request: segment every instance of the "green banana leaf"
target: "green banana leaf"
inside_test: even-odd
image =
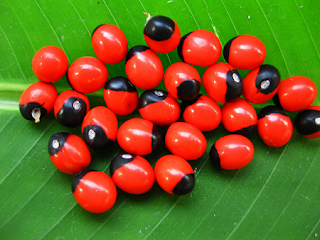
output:
[[[256,133],[249,137],[255,147],[255,155],[251,163],[243,169],[234,171],[218,170],[212,167],[208,153],[214,141],[228,134],[221,124],[215,131],[204,133],[209,143],[205,155],[191,163],[195,171],[196,183],[193,193],[183,196],[174,196],[164,192],[156,183],[150,192],[138,196],[130,195],[119,190],[116,205],[104,214],[94,214],[86,211],[77,204],[71,192],[71,176],[62,173],[53,166],[47,151],[48,141],[54,133],[65,131],[80,135],[80,128],[67,128],[60,125],[51,113],[38,124],[24,119],[19,112],[18,102],[22,91],[37,80],[30,65],[36,50],[48,45],[58,46],[66,52],[70,63],[83,56],[95,56],[90,40],[92,31],[100,24],[107,23],[119,26],[127,36],[129,47],[144,44],[143,31],[146,17],[143,12],[171,17],[180,27],[182,35],[197,29],[205,29],[216,33],[223,46],[230,39],[240,34],[250,34],[258,37],[265,43],[267,50],[266,63],[276,66],[284,79],[290,76],[300,75],[312,78],[320,91],[320,2],[307,0],[156,0],[81,0],[58,0],[54,1],[34,0],[1,0],[0,5],[0,200],[0,239],[311,239],[320,237],[320,164],[319,139],[308,139],[301,136],[295,130],[292,138],[288,144],[280,148],[268,148]],[[123,151],[116,144],[101,152],[92,151],[92,161],[90,168],[104,171],[109,174],[109,165],[112,158]],[[117,65],[108,65],[109,77],[125,76],[124,61]],[[181,61],[175,51],[160,56],[165,69],[172,63]],[[153,166],[158,158],[170,152],[162,144],[156,151],[146,157]],[[101,90],[89,95],[92,106],[105,105]],[[59,93],[70,88],[65,77],[55,84]],[[137,111],[130,115],[118,118],[120,125],[127,119],[139,116]],[[260,105],[254,105],[257,111],[273,101]],[[201,76],[205,69],[198,67]],[[240,71],[243,78],[248,71]],[[318,96],[314,104],[320,104]],[[165,89],[162,82],[158,88]],[[293,119],[296,114],[288,114]]]

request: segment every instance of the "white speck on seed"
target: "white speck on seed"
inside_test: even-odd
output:
[[[53,140],[52,142],[52,146],[54,149],[58,149],[59,147],[59,141],[57,140]]]
[[[240,79],[238,75],[235,73],[233,73],[232,76],[233,80],[237,83],[240,83]]]
[[[40,122],[41,112],[40,108],[34,108],[31,113],[31,114],[35,121],[35,123],[39,123]]]
[[[88,136],[90,140],[94,139],[96,135],[95,131],[92,129],[91,128],[88,132]]]
[[[160,97],[164,96],[164,93],[162,91],[156,90],[155,89],[154,94]]]
[[[122,158],[127,159],[133,158],[132,157],[132,155],[130,154],[122,154]]]
[[[151,13],[143,12],[143,15],[144,13],[147,17],[145,26],[147,24],[148,22],[152,17],[150,14]]]
[[[320,117],[316,117],[315,120],[314,120],[317,125],[320,125]]]
[[[81,103],[77,100],[73,102],[73,105],[72,105],[75,110],[80,110],[81,108]]]
[[[270,83],[271,85],[270,80],[266,80],[262,81],[260,85],[262,90],[263,90],[267,89],[270,85]]]

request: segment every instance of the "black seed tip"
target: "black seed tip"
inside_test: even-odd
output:
[[[229,54],[231,45],[233,41],[236,37],[235,37],[231,39],[225,44],[223,51],[223,55],[226,62],[229,62]]]
[[[189,79],[191,80],[186,80],[181,83],[177,88],[177,95],[180,100],[184,100],[188,101],[194,99],[199,94],[200,88],[200,82],[194,79]]]
[[[261,65],[255,82],[256,82],[256,87],[258,90],[260,92],[267,95],[268,94],[272,93],[279,85],[280,83],[280,74],[278,70],[273,66],[268,64],[263,64],[265,65]],[[264,83],[266,83],[266,81],[270,81],[269,82],[266,88],[263,88]]]
[[[118,77],[114,77],[107,81],[104,87],[104,89],[115,91],[135,92],[137,92],[137,90],[135,86],[126,78],[121,76],[116,76]]]
[[[226,102],[231,102],[239,97],[242,93],[242,82],[241,77],[238,72],[238,71],[234,69],[227,72],[226,79],[227,89],[225,99]]]
[[[181,107],[181,114],[182,116],[187,107],[191,106],[191,105],[195,104],[202,95],[203,94],[198,94],[197,97],[194,98],[194,99],[187,101],[182,101],[181,105],[180,109]]]
[[[73,179],[72,180],[72,193],[73,191],[73,194],[76,189],[80,181],[88,172],[94,171],[96,170],[85,169],[83,170],[82,170],[74,175]]]
[[[153,125],[152,136],[152,150],[156,149],[160,144],[162,140],[162,137],[160,132],[157,126]]]
[[[256,128],[256,125],[250,125],[252,126],[245,127],[234,132],[234,134],[239,134],[244,136],[248,136],[254,132]]]
[[[70,82],[68,75],[68,72],[70,68],[70,65],[69,67],[66,74],[65,75],[68,83],[72,89],[72,90],[76,91]]]
[[[195,179],[194,174],[187,174],[182,177],[182,178],[173,189],[173,193],[176,195],[184,195],[189,193],[194,189],[195,183]]]
[[[294,121],[294,125],[299,134],[306,136],[320,131],[320,124],[317,124],[315,120],[318,119],[320,119],[320,111],[316,110],[310,110],[312,109],[308,110],[304,110],[299,112],[296,116]]]
[[[209,157],[211,161],[214,166],[219,168],[220,169],[221,169],[220,160],[220,158],[217,150],[215,146],[215,144],[213,144],[211,148],[209,153]]]
[[[124,62],[128,63],[126,62],[135,55],[145,51],[151,48],[142,45],[138,45],[133,47],[128,51],[128,52],[126,56],[126,61]]]
[[[25,119],[30,120],[35,120],[32,116],[32,111],[37,108],[40,109],[40,114],[41,112],[40,119],[47,115],[47,110],[38,103],[34,102],[31,102],[23,105],[19,105],[19,107],[21,114]]]
[[[272,105],[270,105],[265,107],[260,110],[257,116],[258,116],[258,119],[261,119],[268,115],[275,113],[281,114],[282,115],[287,116],[285,112],[280,108],[276,106]]]
[[[95,150],[99,150],[108,146],[113,143],[113,141],[107,137],[106,133],[104,131],[100,126],[96,125],[89,125],[85,127],[84,127],[82,135],[84,140],[89,147]]]
[[[67,127],[75,127],[79,126],[82,122],[86,113],[87,106],[86,102],[82,99],[74,97],[69,97],[64,103],[62,107],[58,112],[56,117],[58,122],[63,125]],[[77,103],[75,107],[74,104]]]
[[[142,93],[139,99],[138,104],[138,109],[145,107],[150,104],[163,101],[167,98],[168,94],[166,91],[155,89],[151,89],[153,90],[148,90]]]
[[[137,156],[133,154],[129,154],[125,153],[127,154],[123,154],[117,155],[117,156],[113,158],[110,164],[110,176],[112,177],[115,171],[125,165],[133,161],[136,157]]]
[[[275,105],[283,110],[282,106],[281,105],[278,93],[276,93],[272,99]]]
[[[167,132],[170,125],[168,126],[158,126],[159,131],[163,142],[165,145],[165,137]]]
[[[70,134],[66,132],[62,132],[52,135],[48,143],[48,151],[51,156],[52,156],[56,155],[60,150],[61,152],[62,147],[63,147],[67,140],[67,138]]]
[[[192,33],[192,32],[189,33],[183,36],[180,40],[180,42],[177,48],[177,52],[181,60],[184,62],[184,59],[182,51],[183,45],[185,40],[188,36],[188,35]]]
[[[97,30],[98,28],[106,24],[100,24],[102,25],[98,25],[93,31],[91,35],[91,39],[92,38],[94,34]]]
[[[173,35],[175,28],[175,24],[173,20],[167,17],[163,16],[153,16],[147,23],[144,28],[144,34],[150,38],[156,41],[161,41],[171,39],[169,38]]]

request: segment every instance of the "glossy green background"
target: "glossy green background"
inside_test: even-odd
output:
[[[181,197],[168,195],[156,184],[151,191],[141,196],[131,196],[119,190],[117,202],[111,210],[103,214],[94,214],[87,212],[77,205],[71,192],[71,177],[55,169],[47,153],[47,143],[52,134],[61,131],[67,131],[80,135],[80,128],[69,129],[59,125],[51,114],[38,124],[22,119],[18,107],[19,97],[24,89],[37,80],[31,69],[32,58],[36,51],[46,45],[56,45],[66,52],[70,63],[82,56],[95,56],[90,43],[91,33],[96,26],[107,22],[119,26],[127,36],[129,47],[140,44],[145,44],[142,33],[146,18],[143,12],[148,12],[152,15],[163,15],[173,18],[180,27],[182,35],[197,29],[205,29],[215,32],[223,45],[234,36],[241,34],[257,35],[265,44],[268,52],[265,62],[278,68],[283,79],[297,74],[312,78],[320,90],[320,14],[320,2],[307,0],[248,0],[244,1],[236,0],[162,0],[154,1],[140,0],[136,1],[114,0],[60,0],[54,1],[32,0],[1,0],[0,5],[0,176],[0,239],[234,239],[310,239],[320,236],[320,183],[319,179],[320,165],[319,140],[302,138],[295,130],[290,143],[281,148],[271,148],[266,146],[255,132],[250,138],[255,146],[255,156],[249,166],[237,171],[218,171],[213,168],[208,157],[208,152],[212,144],[227,133],[222,126],[206,135],[209,144],[206,154],[200,159],[192,162],[196,176],[196,186],[191,194]],[[123,153],[116,143],[112,148],[99,153],[93,151],[91,168],[106,171],[109,175],[109,162],[116,154]],[[175,52],[160,56],[165,69],[172,63],[180,60]],[[109,77],[125,75],[123,62],[115,66],[108,66]],[[145,157],[154,165],[156,160],[168,152],[162,144],[154,153]],[[102,91],[89,95],[92,106],[103,105]],[[60,92],[70,88],[65,77],[55,84]],[[139,113],[125,117],[119,117],[119,124]],[[205,68],[197,68],[202,76]],[[262,106],[255,106],[258,112],[268,102]],[[320,104],[319,96],[313,104]],[[241,71],[242,78],[248,72]],[[162,82],[158,87],[165,88]],[[296,114],[289,114],[293,119]]]

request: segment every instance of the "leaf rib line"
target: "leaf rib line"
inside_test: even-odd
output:
[[[109,219],[122,207],[130,197],[129,195],[112,213],[112,214],[109,215],[107,219],[106,217],[106,220],[96,229],[97,230],[93,232],[87,239],[88,240],[92,238],[105,224],[108,220]]]
[[[208,6],[205,0],[203,0],[204,4],[205,4],[207,13],[211,23],[211,25],[215,34],[220,40],[221,42],[221,40],[217,31],[216,26],[215,28],[214,23],[208,9]]]
[[[126,5],[127,4],[124,4],[123,0],[122,1],[122,2],[128,14],[132,20],[132,21],[136,27],[136,28],[138,31],[139,33],[140,30],[138,27],[137,23],[136,22],[132,16]],[[142,35],[140,34],[139,34],[140,38],[144,41],[144,39]],[[129,44],[128,45],[129,50],[131,48]]]
[[[68,210],[66,213],[61,216],[55,224],[53,224],[51,228],[46,231],[43,235],[38,238],[41,239],[45,238],[48,234],[49,233],[53,230],[51,229],[54,229],[68,213],[70,213],[73,208],[74,210],[74,208],[77,204],[77,202],[75,202]]]
[[[145,7],[141,1],[139,0],[139,2],[144,10],[144,12],[148,12],[147,11]]]
[[[240,8],[240,11],[243,15],[246,20],[247,24],[248,22],[249,28],[250,28],[252,33],[254,33],[254,29],[252,28],[250,22],[248,18],[248,15],[246,14],[244,14],[243,8]],[[239,5],[238,2],[237,0],[237,5]],[[256,34],[252,34],[254,35]]]
[[[281,56],[283,60],[287,71],[289,75],[291,75],[286,61],[283,53],[281,48],[280,47],[279,43],[272,28],[271,27],[270,23],[267,17],[260,4],[258,0],[256,0],[257,4],[259,7],[264,17],[265,18],[269,28],[274,38],[280,52]]]
[[[73,2],[69,0],[70,3],[74,9],[76,13],[85,27],[90,37],[91,34],[87,26],[83,20],[83,19],[76,8],[75,7],[73,3],[71,3]]]
[[[11,120],[18,115],[18,113],[14,115],[13,115],[4,126],[2,123],[2,128],[0,130],[0,136],[2,132],[8,125],[9,123],[10,125]]]
[[[200,29],[200,27],[197,21],[196,20],[196,19],[189,6],[186,2],[187,1],[183,0],[190,13],[196,24],[198,29]]]
[[[21,25],[23,29],[26,34],[28,39],[31,44],[31,45],[35,53],[36,51],[36,50],[33,44],[33,42],[32,42],[29,34],[26,30],[24,25],[14,9],[13,9],[12,5],[7,1],[9,0],[6,0],[8,4],[14,13]]]
[[[169,210],[163,217],[155,226],[146,236],[144,239],[144,240],[148,238],[156,229],[165,219],[171,212],[176,205],[180,200],[182,197],[180,196],[172,206]]]
[[[266,186],[270,180],[278,165],[284,153],[287,148],[288,145],[287,144],[283,151],[281,155],[278,159],[278,160],[275,165],[269,176],[267,180],[259,192],[257,196],[252,203],[240,221],[234,229],[229,235],[226,239],[226,240],[231,238],[229,237],[233,237],[232,236],[236,231],[242,223],[251,210],[255,204],[256,202],[259,198],[266,187]]]
[[[115,23],[117,26],[117,27],[121,28],[120,27],[117,21],[116,20],[116,19],[112,13],[110,9],[104,0],[103,1],[103,2],[108,10]]]
[[[296,1],[297,0],[294,0],[295,4],[298,9],[299,13],[301,16],[303,20],[304,24],[305,25],[307,30],[312,42],[317,54],[319,59],[320,59],[320,55],[314,40],[313,36],[312,36],[309,28],[307,24],[306,23],[305,19]]]
[[[308,169],[301,180],[299,184],[296,188],[294,192],[284,208],[283,207],[283,211],[280,214],[276,221],[275,221],[273,225],[263,239],[266,239],[267,237],[273,229],[283,214],[286,210],[293,199],[293,198],[296,194],[302,183],[308,174],[308,171],[309,173],[310,169],[312,169],[311,167],[314,163],[315,157],[314,157],[311,164],[309,165]],[[320,149],[318,149],[315,155],[316,156],[318,154],[319,150]]]
[[[314,227],[311,231],[309,235],[308,235],[306,239],[309,239],[314,231],[315,231],[316,227],[320,224],[320,218],[317,223],[316,223]]]
[[[238,171],[233,177],[231,181],[230,181],[228,185],[223,192],[219,198],[208,212],[202,219],[200,223],[198,225],[189,236],[187,239],[190,239],[191,237],[202,224],[207,217],[212,211],[215,207],[220,201],[225,194],[229,188],[234,178],[237,175]]]
[[[45,19],[49,25],[54,34],[56,38],[59,43],[60,46],[64,52],[66,52],[62,44],[62,43],[59,38],[51,23],[43,10],[37,1],[38,0],[34,0],[34,1],[42,14]],[[69,58],[68,61],[70,62]]]
[[[235,30],[237,35],[239,35],[239,33],[230,15],[228,10],[227,9],[226,5],[224,4],[223,0],[221,0],[221,2],[224,7],[225,11],[226,11],[229,18]]]
[[[44,186],[57,170],[56,169],[46,181],[44,181],[44,183],[34,192],[35,193],[31,195],[24,204],[22,204],[20,208],[10,217],[0,226],[0,230],[1,229],[13,218],[29,203],[32,199]]]
[[[21,66],[19,62],[16,54],[13,49],[12,45],[9,40],[7,35],[3,29],[1,25],[0,24],[0,29],[3,33],[5,38],[8,43],[13,55],[15,60],[17,63],[19,69],[21,73],[21,74],[25,80],[27,82],[28,82],[24,73],[22,70]]]
[[[168,211],[162,218],[155,226],[146,236],[144,239],[144,240],[148,238],[156,229],[165,219],[171,212],[180,200],[183,197],[181,196],[180,196]],[[206,163],[207,163],[209,158],[207,158],[204,162],[199,170],[195,175],[195,177],[197,177],[203,168]]]
[[[26,157],[39,141],[41,138],[53,124],[53,121],[41,134],[31,146],[28,150],[17,162],[13,167],[0,182],[0,185],[6,180],[8,176],[12,173],[22,160]]]

